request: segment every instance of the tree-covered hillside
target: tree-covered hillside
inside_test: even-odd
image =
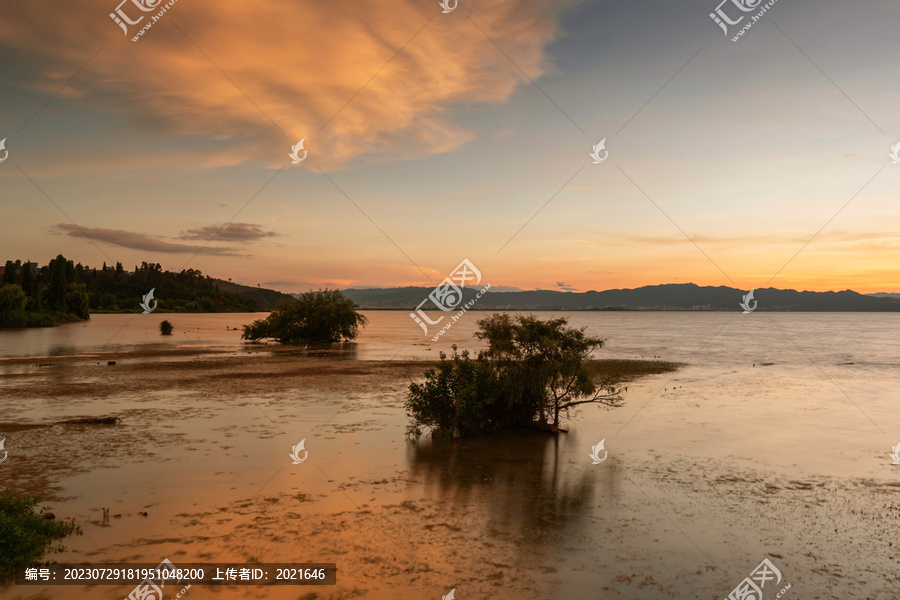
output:
[[[104,264],[100,269],[74,263],[60,255],[43,267],[26,260],[6,261],[0,281],[0,327],[48,326],[53,324],[89,318],[89,312],[141,312],[140,304],[144,296],[154,289],[153,297],[159,312],[252,312],[259,309],[255,300],[242,297],[239,293],[220,291],[217,281],[192,268],[177,273],[162,270],[161,265],[144,262],[132,272],[124,269],[121,263],[111,266]]]

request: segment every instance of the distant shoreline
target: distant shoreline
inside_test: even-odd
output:
[[[616,289],[600,291],[568,292],[553,290],[507,291],[488,291],[472,309],[477,310],[564,310],[602,312],[639,311],[655,311],[728,312],[739,310],[745,299],[754,310],[772,312],[900,312],[900,298],[864,295],[851,290],[822,292],[801,291],[772,288],[757,288],[746,290],[723,286],[699,286],[695,284],[663,284],[630,289]],[[403,288],[348,289],[342,291],[363,310],[414,310],[435,311],[439,309],[431,298],[432,291],[426,288],[409,287]],[[475,292],[468,287],[460,290],[460,305],[474,298]]]
[[[562,307],[520,308],[497,308],[486,307],[482,308],[471,308],[466,312],[677,312],[700,313],[720,313],[741,312],[739,308],[735,309],[722,308],[697,310],[688,308],[582,308]],[[781,313],[856,313],[860,314],[875,313],[899,313],[899,309],[885,310],[849,310],[827,309],[820,310],[806,309],[795,310],[787,309],[764,309],[760,308],[752,312]],[[414,311],[415,307],[408,308],[394,307],[358,307],[358,311]]]

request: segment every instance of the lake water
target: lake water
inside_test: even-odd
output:
[[[402,311],[367,311],[369,326],[335,358],[323,359],[306,353],[259,355],[249,371],[237,328],[262,314],[95,315],[90,321],[55,328],[0,332],[0,430],[11,459],[0,466],[14,483],[54,487],[54,509],[85,524],[85,537],[69,539],[58,561],[158,561],[167,556],[174,562],[327,560],[339,563],[337,588],[216,589],[194,586],[188,598],[439,598],[456,586],[456,598],[723,598],[768,555],[794,587],[782,598],[896,598],[900,528],[900,466],[891,466],[890,447],[900,442],[900,315],[847,313],[541,312],[541,318],[562,316],[607,341],[598,358],[656,358],[685,364],[679,371],[630,383],[623,408],[605,412],[589,406],[565,423],[567,436],[512,435],[443,443],[406,441],[403,401],[409,380],[422,377],[417,367],[381,368],[383,361],[433,361],[441,350],[483,347],[472,335],[483,312],[469,312],[435,343]],[[128,588],[49,587],[0,589],[11,598],[123,598]],[[125,424],[99,432],[56,428],[18,430],[19,426],[96,414],[122,414]],[[296,467],[285,460],[291,447],[305,437],[311,460]],[[603,439],[610,458],[593,466],[587,452]],[[124,515],[110,525],[97,521],[102,505]],[[163,339],[156,328],[164,317],[175,324],[175,335]],[[91,359],[118,353],[124,357],[115,368]],[[220,350],[215,359],[189,350]],[[38,357],[47,367],[11,358]]]
[[[691,312],[537,312],[543,318],[567,317],[572,326],[586,327],[589,334],[607,339],[603,355],[625,358],[653,357],[682,362],[690,360],[718,370],[761,363],[827,368],[854,367],[841,372],[878,372],[900,366],[900,313],[755,313],[744,315],[737,311],[733,313]],[[240,347],[240,327],[266,315],[262,313],[205,314],[93,315],[90,321],[51,328],[0,330],[0,357],[58,356],[98,352],[125,351],[143,347]],[[405,311],[362,311],[370,321],[357,340],[357,359],[369,360],[434,358],[429,352],[450,351],[451,344],[474,350],[484,347],[473,337],[479,319],[492,314],[471,311],[436,342],[431,342],[436,326],[426,336]],[[172,321],[176,328],[171,337],[159,336],[158,325],[163,318]]]

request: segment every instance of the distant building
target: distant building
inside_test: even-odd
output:
[[[711,304],[706,304],[704,305],[693,305],[692,310],[696,311],[699,310],[711,310]]]

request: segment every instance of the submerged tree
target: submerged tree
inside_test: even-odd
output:
[[[558,428],[561,414],[565,415],[570,409],[581,404],[596,403],[614,407],[621,406],[621,399],[615,386],[617,378],[610,376],[596,377],[588,367],[588,360],[595,350],[602,348],[604,339],[586,336],[585,328],[570,328],[565,318],[542,321],[532,316],[519,316],[514,319],[505,314],[480,320],[476,337],[490,344],[484,356],[509,372],[514,381],[521,381],[521,390],[527,405],[537,409],[538,423],[545,426],[552,417],[552,425]]]
[[[254,341],[268,337],[286,344],[311,343],[328,343],[354,339],[358,335],[360,326],[366,326],[367,318],[357,312],[357,305],[338,290],[326,290],[304,293],[298,298],[282,300],[275,307],[268,317],[243,326],[242,338]]]
[[[481,433],[528,425],[532,415],[512,401],[513,395],[504,393],[504,384],[498,371],[487,361],[481,358],[471,359],[467,350],[459,354],[455,353],[448,359],[446,354],[441,352],[438,368],[426,370],[424,382],[410,384],[406,407],[411,420],[408,432],[417,437],[423,433],[423,428],[429,428],[438,437],[465,437]]]
[[[441,352],[438,368],[426,371],[424,382],[410,384],[406,407],[411,420],[409,432],[418,437],[427,426],[439,437],[456,437],[531,425],[558,431],[560,420],[573,408],[582,404],[595,403],[613,407],[621,406],[621,398],[615,386],[617,377],[601,374],[589,359],[593,351],[602,347],[603,340],[585,335],[585,330],[569,327],[565,318],[543,321],[531,316],[496,315],[478,322],[480,329],[475,335],[489,344],[488,349],[471,360],[467,351],[449,358]]]

